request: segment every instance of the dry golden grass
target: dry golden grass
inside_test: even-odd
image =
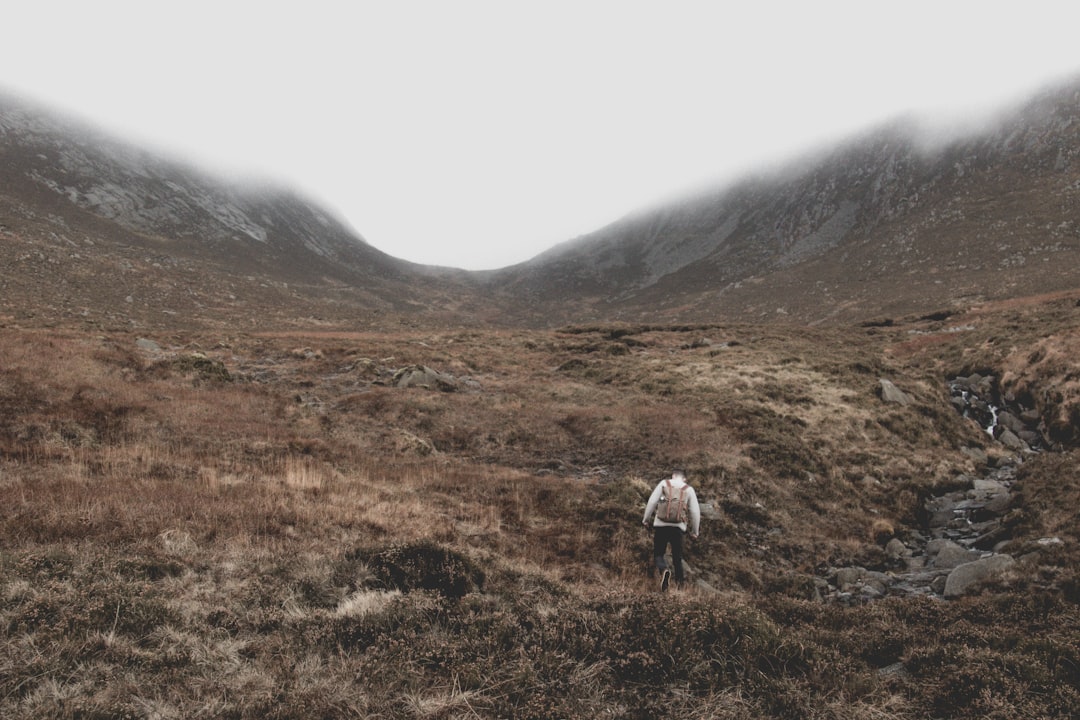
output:
[[[973,718],[991,706],[1055,717],[1077,690],[1062,678],[1076,666],[1076,612],[1068,573],[1058,573],[1059,595],[1040,599],[1060,617],[1066,634],[1056,650],[1022,596],[967,608],[1009,623],[1005,635],[1032,639],[1016,657],[1048,702],[1001,693],[988,705],[977,693],[950,707],[944,686],[923,692],[942,673],[958,678],[991,629],[959,633],[934,656],[924,638],[965,613],[922,606],[837,611],[807,603],[794,581],[824,561],[845,562],[866,553],[875,519],[914,526],[920,501],[935,486],[974,468],[959,448],[988,441],[953,412],[939,383],[945,361],[992,364],[1007,356],[973,359],[955,333],[941,355],[900,354],[902,331],[788,331],[713,327],[714,344],[695,343],[702,330],[364,333],[156,337],[161,351],[142,350],[131,335],[1,329],[0,342],[0,535],[6,539],[0,555],[0,711],[6,717],[646,717],[674,711],[691,717],[919,717],[934,713]],[[688,553],[698,586],[662,599],[650,578],[650,538],[639,525],[643,504],[656,479],[676,465],[686,465],[702,499],[720,511]],[[1060,491],[1034,476],[1027,498],[1042,514],[1021,527],[1031,542],[1051,530],[1072,541]],[[457,392],[392,387],[393,370],[416,363],[456,376]],[[889,377],[917,400],[910,407],[886,407],[876,395],[878,377]],[[898,638],[884,650],[868,650],[856,630],[869,623],[876,638]],[[895,679],[876,670],[901,660],[915,669]],[[664,634],[668,620],[689,628],[678,643]],[[1037,378],[1049,365],[1034,363],[1025,371]]]

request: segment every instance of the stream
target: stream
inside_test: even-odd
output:
[[[959,412],[979,423],[988,434],[1012,453],[978,477],[959,476],[954,490],[925,500],[918,528],[906,530],[889,540],[884,549],[887,559],[884,572],[857,567],[830,568],[815,578],[815,593],[821,601],[855,605],[888,596],[928,595],[945,598],[959,597],[980,584],[1003,575],[1016,563],[1016,559],[1004,551],[1019,513],[1014,511],[1013,483],[1025,456],[1047,448],[1039,415],[1010,399],[1001,399],[994,376],[974,374],[968,377],[957,377],[949,382],[953,403]],[[1042,544],[1061,542],[1056,538],[1044,538]]]

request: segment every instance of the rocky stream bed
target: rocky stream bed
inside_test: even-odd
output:
[[[987,470],[979,477],[959,477],[953,491],[926,499],[918,528],[906,529],[887,540],[884,549],[886,559],[880,570],[861,567],[824,568],[814,579],[816,597],[825,602],[856,604],[888,596],[930,595],[945,598],[959,597],[984,584],[1020,570],[1033,553],[1016,558],[1008,551],[1013,527],[1019,518],[1013,488],[1018,468],[1031,453],[1045,451],[1051,446],[1045,441],[1044,428],[1038,413],[1017,403],[1015,399],[999,396],[994,376],[974,375],[954,378],[949,385],[956,410],[984,426],[986,432],[1010,452],[991,466],[983,452],[970,450]],[[1057,538],[1042,538],[1037,544],[1047,546],[1062,542]]]

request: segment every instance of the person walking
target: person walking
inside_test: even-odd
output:
[[[673,571],[676,586],[682,586],[685,581],[682,559],[683,551],[683,537],[689,531],[691,539],[697,539],[700,527],[700,508],[694,488],[687,482],[685,472],[676,468],[670,478],[660,481],[652,493],[646,506],[643,521],[644,528],[653,528],[653,553],[656,567],[661,577],[661,591],[668,591]],[[671,549],[673,568],[668,567],[665,556],[668,545]]]

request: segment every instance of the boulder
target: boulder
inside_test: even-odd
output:
[[[1017,436],[1030,447],[1039,446],[1043,444],[1043,438],[1039,433],[1034,431],[1025,429],[1017,433]]]
[[[717,511],[712,502],[702,502],[699,503],[701,518],[705,520],[718,520],[722,519],[722,515]]]
[[[946,580],[943,593],[946,598],[953,598],[961,596],[984,582],[999,577],[1015,564],[1015,560],[1007,555],[994,555],[958,566],[949,574]]]
[[[400,388],[417,387],[448,392],[456,391],[458,386],[454,377],[434,370],[424,365],[412,365],[399,369],[394,375],[393,382],[395,386]]]
[[[890,381],[883,378],[879,379],[880,387],[880,396],[882,400],[888,403],[894,403],[902,405],[909,405],[912,401],[910,397],[898,388]]]
[[[912,554],[911,550],[900,540],[897,538],[893,538],[886,544],[885,549],[886,553],[890,559],[895,560],[905,557],[910,557]]]
[[[842,591],[849,591],[858,584],[864,572],[863,568],[853,567],[848,567],[837,570],[835,578],[836,587]]]
[[[887,594],[894,581],[892,577],[881,572],[869,571],[864,574],[861,581],[864,588],[864,595],[867,588],[872,589],[874,594],[878,596],[883,596]]]
[[[950,540],[933,541],[928,545],[927,552],[934,556],[931,565],[936,568],[955,568],[961,565],[972,562],[980,557],[980,553],[969,550]]]
[[[966,447],[961,448],[961,452],[968,457],[975,463],[980,466],[988,464],[989,459],[987,453],[980,448],[974,447]]]
[[[998,425],[1011,431],[1018,434],[1026,429],[1025,423],[1020,418],[1008,411],[1000,411],[997,416]]]
[[[1003,445],[1011,450],[1020,451],[1028,449],[1028,445],[1013,432],[1007,428],[1002,430],[998,439]]]
[[[1008,491],[1008,487],[1001,480],[984,478],[974,478],[972,486],[974,490],[980,492],[985,492],[994,494]]]
[[[1007,492],[1000,494],[994,495],[985,502],[984,510],[992,516],[999,516],[1003,514],[1008,510],[1012,503],[1012,494]]]

